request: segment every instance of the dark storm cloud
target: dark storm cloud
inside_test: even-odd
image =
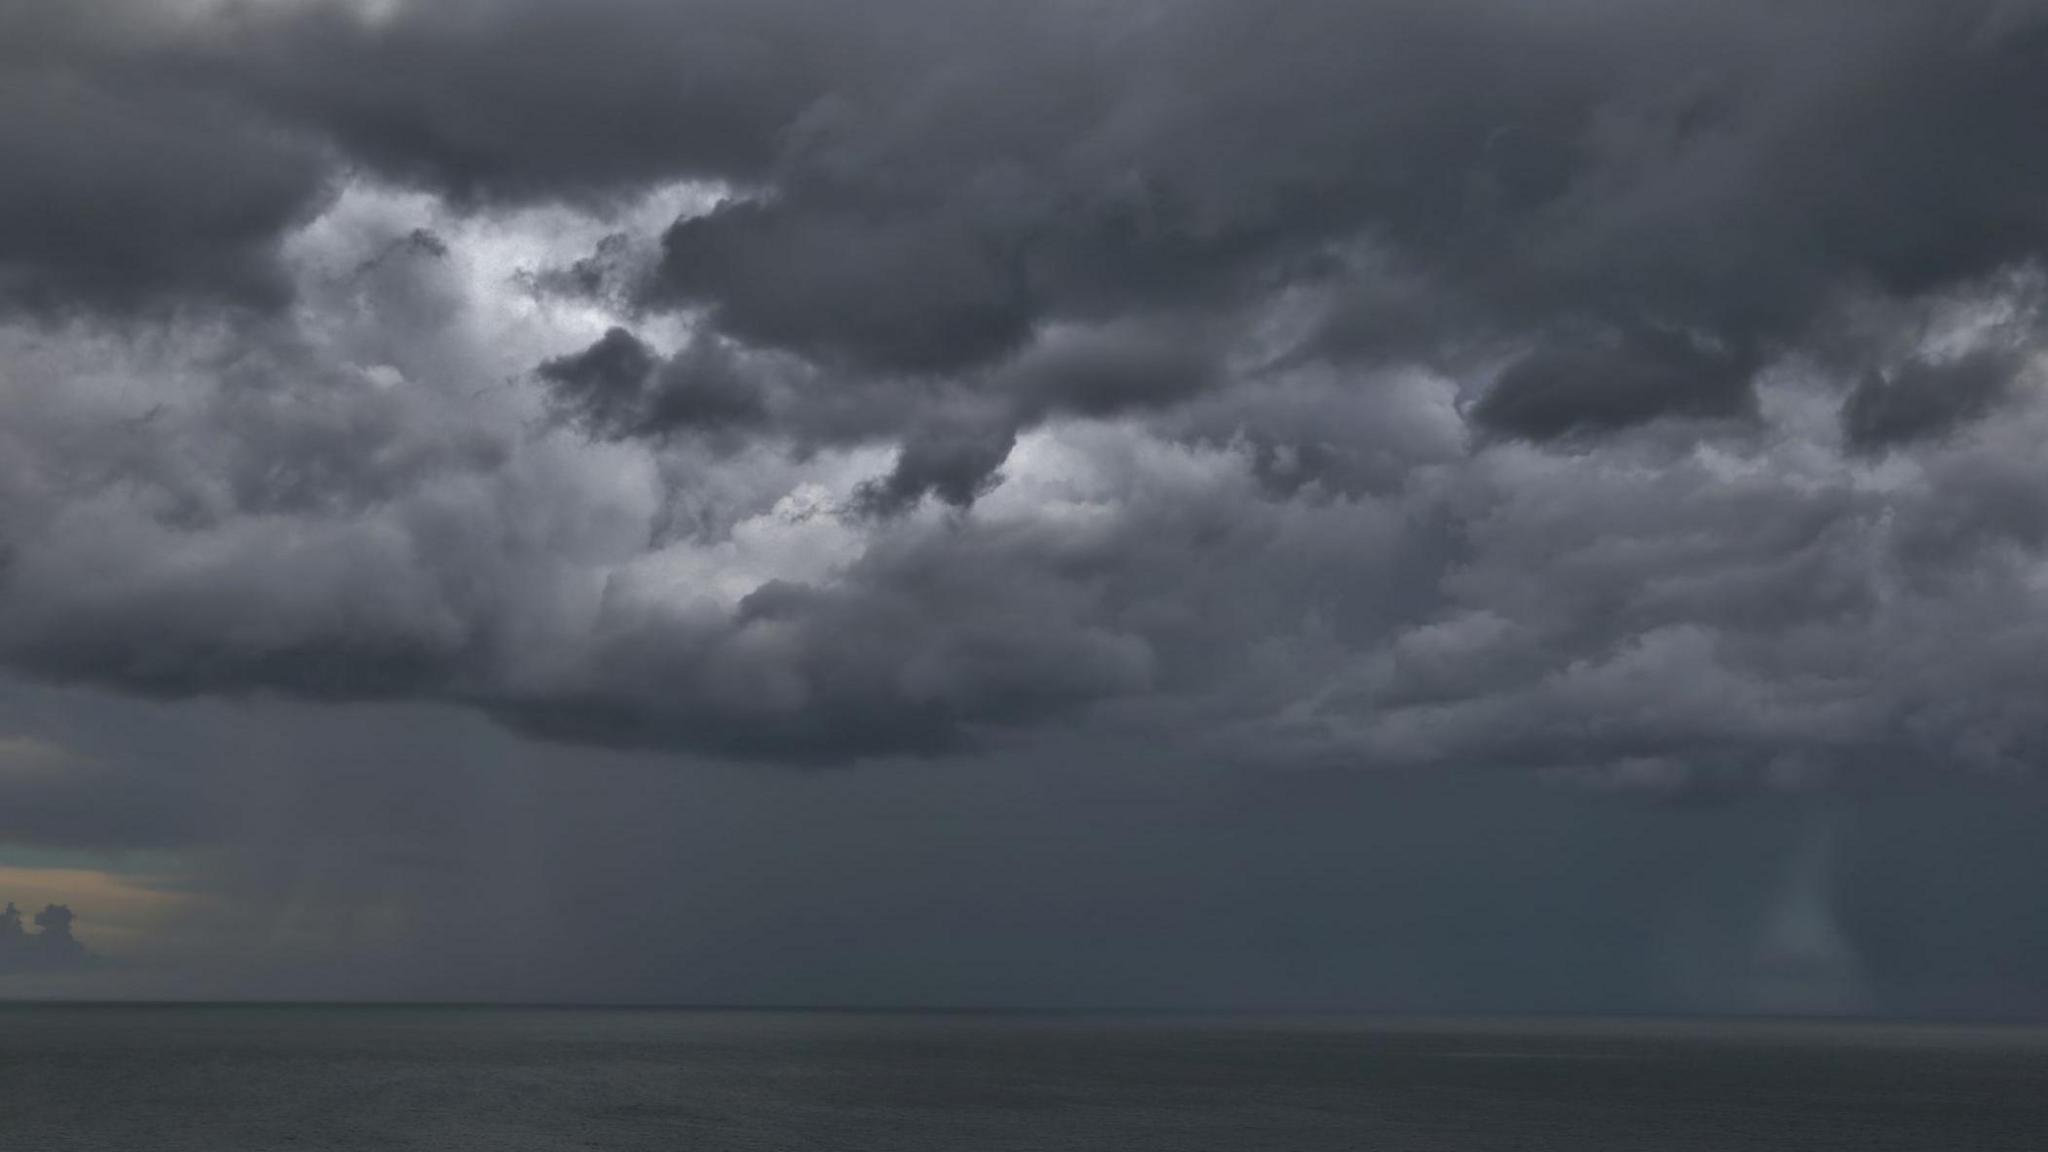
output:
[[[995,483],[997,471],[1015,446],[1015,430],[999,425],[976,426],[971,423],[920,429],[907,438],[889,475],[862,488],[861,503],[866,509],[883,514],[901,512],[931,494],[955,508],[969,506]]]
[[[1487,430],[1541,441],[1577,433],[1613,431],[1663,416],[1732,417],[1747,407],[1749,368],[1737,357],[1701,345],[1685,333],[1633,330],[1604,338],[1572,339],[1539,349],[1509,364],[1473,409],[1473,420]]]
[[[624,607],[600,626],[606,638],[587,696],[507,701],[498,715],[519,726],[557,738],[654,747],[687,746],[740,757],[827,763],[893,752],[936,752],[969,748],[982,736],[1066,715],[1089,703],[1142,691],[1153,681],[1153,654],[1143,638],[1120,624],[1100,595],[1061,580],[1018,541],[989,540],[967,548],[914,539],[878,546],[831,588],[772,580],[747,595],[730,617],[686,622]]]
[[[1925,437],[1938,436],[1985,414],[2005,395],[2018,368],[2011,355],[2000,351],[1981,351],[1944,364],[1914,359],[1890,373],[1870,372],[1844,400],[1841,415],[1844,431],[1852,446],[1861,451],[1877,451]]]
[[[890,474],[863,487],[858,503],[864,510],[885,515],[902,512],[930,495],[955,508],[966,508],[998,482],[1000,468],[1014,448],[1018,433],[1047,419],[1063,416],[1107,417],[1172,406],[1203,391],[1218,378],[1214,348],[1184,324],[1145,328],[1056,330],[1020,353],[980,386],[995,400],[955,405],[954,412],[933,404],[939,414],[909,429]]]
[[[2041,103],[2039,12],[2019,6],[1731,7],[1713,14],[1640,6],[1473,4],[1307,7],[1277,21],[1230,4],[1191,4],[1123,18],[1085,7],[1000,21],[975,11],[892,45],[879,64],[851,39],[834,58],[877,69],[782,121],[763,167],[723,173],[760,189],[672,227],[648,294],[651,304],[700,307],[711,325],[745,342],[783,348],[846,372],[954,372],[1005,360],[1046,323],[1176,309],[1237,309],[1291,283],[1331,288],[1327,353],[1454,358],[1476,340],[1535,346],[1480,411],[1538,436],[1742,410],[1750,370],[1796,347],[1843,297],[1870,291],[1910,296],[2006,268],[2041,249],[2042,129],[2025,110]],[[1361,269],[1329,257],[1364,242],[1391,260]],[[1375,286],[1388,267],[1414,270],[1399,302]]]
[[[640,412],[658,357],[645,343],[623,328],[613,326],[599,340],[579,353],[546,361],[537,369],[539,375],[557,389],[565,404],[578,411],[596,429],[619,430],[610,434],[628,434],[640,428],[646,417]]]
[[[1215,338],[1193,323],[1154,323],[1055,330],[1009,363],[996,387],[1001,394],[1013,396],[1022,416],[1029,417],[1057,414],[1103,417],[1170,406],[1194,396],[1218,382],[1220,372]]]
[[[1219,383],[1220,342],[1184,320],[1052,328],[998,368],[935,389],[901,376],[849,378],[822,371],[784,353],[755,351],[721,336],[699,332],[675,355],[663,359],[642,339],[616,326],[580,352],[545,360],[535,371],[563,412],[586,431],[604,440],[657,439],[684,432],[756,429],[812,446],[859,444],[891,430],[903,438],[891,473],[864,487],[858,503],[866,512],[899,514],[931,495],[954,507],[967,507],[992,486],[1019,433],[1053,418],[1072,416],[1103,418],[1172,407]],[[851,395],[836,405],[819,393],[827,388]]]
[[[857,368],[908,372],[955,369],[1004,357],[1039,323],[1172,306],[1228,307],[1293,280],[1312,282],[1330,248],[1367,239],[1427,276],[1442,302],[1422,313],[1424,347],[1563,324],[1687,331],[1708,347],[1785,350],[1845,291],[1916,293],[1996,270],[2039,249],[2044,175],[2026,156],[2040,153],[2038,29],[2017,15],[1995,22],[1983,6],[1856,11],[1849,37],[1819,10],[1688,16],[1657,7],[1381,4],[1303,10],[1277,22],[1224,4],[1164,9],[1146,27],[1105,29],[1109,48],[1058,64],[1058,38],[1028,27],[999,68],[902,61],[896,82],[825,101],[791,126],[760,196],[739,199],[670,231],[654,299],[692,301],[732,335]],[[1646,415],[1698,406],[1698,388],[1613,385]],[[1595,397],[1586,424],[1601,426],[1613,402]],[[943,45],[978,63],[974,42]]]
[[[1909,294],[2006,264],[2041,244],[2040,11],[2020,4],[1721,6],[1390,2],[1296,7],[1284,17],[1223,0],[1146,7],[891,3],[862,11],[813,2],[564,5],[543,0],[469,0],[454,4],[236,6],[86,69],[88,80],[162,76],[323,138],[356,163],[470,198],[610,195],[676,175],[724,180],[751,191],[669,231],[656,297],[701,303],[732,336],[869,367],[938,371],[1001,356],[1044,320],[1141,310],[1164,301],[1223,303],[1263,290],[1344,242],[1367,237],[1420,264],[1458,303],[1510,327],[1547,314],[1701,327],[1728,344],[1797,337],[1813,311],[1854,280]],[[228,132],[220,163],[179,168],[211,174],[267,157]],[[38,4],[26,4],[28,35],[71,49]],[[232,214],[258,232],[277,220],[247,208]],[[163,114],[194,125],[204,110],[172,107]],[[141,173],[113,172],[113,187],[145,184]]]
[[[677,5],[611,0],[589,6],[536,1],[459,0],[450,4],[397,4],[384,12],[352,3],[236,7],[231,21],[203,28],[186,47],[187,63],[265,107],[329,135],[351,156],[395,178],[432,183],[465,198],[601,196],[676,175],[719,176],[756,174],[770,162],[776,135],[812,101],[857,77],[883,26],[832,4],[723,0]]]
[[[712,323],[738,338],[791,350],[829,364],[885,371],[941,371],[985,362],[1023,343],[1033,317],[1004,255],[967,227],[949,229],[924,219],[876,220],[849,213],[846,218],[812,219],[778,207],[741,203],[678,224],[666,235],[658,300],[707,305]]]
[[[2022,702],[2041,685],[2018,651],[2043,629],[2035,317],[2020,298],[2048,243],[2048,14],[2038,4],[1316,3],[1041,3],[397,2],[9,8],[0,139],[28,161],[0,195],[0,290],[33,309],[9,327],[0,459],[0,652],[16,669],[170,697],[243,692],[455,701],[552,737],[810,762],[961,749],[1026,728],[1123,724],[1260,757],[1764,777],[1873,760],[2025,766],[2045,739]],[[697,181],[681,215],[635,216],[679,180]],[[269,303],[201,321],[151,304]]]
[[[0,191],[0,304],[59,314],[92,307],[127,311],[199,301],[273,305],[285,297],[289,285],[272,261],[279,232],[312,210],[324,188],[325,167],[317,147],[279,130],[234,101],[172,84],[68,70],[61,62],[0,61],[0,151],[8,157],[9,177]],[[5,13],[0,13],[0,39],[8,35]]]
[[[760,384],[736,351],[711,336],[694,340],[684,350],[664,360],[630,332],[616,326],[583,352],[546,361],[537,369],[565,410],[594,434],[607,438],[654,437],[690,429],[709,430],[759,423],[768,416]]]

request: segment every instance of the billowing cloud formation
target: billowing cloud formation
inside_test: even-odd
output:
[[[1620,780],[1790,778],[1864,766],[2027,769],[2040,757],[2048,590],[2039,291],[2048,232],[2048,8],[2038,4],[1308,3],[999,4],[505,0],[64,5],[32,0],[0,8],[8,85],[0,136],[31,157],[0,202],[0,658],[19,672],[167,696],[252,692],[451,701],[544,737],[806,763],[959,750],[1059,725],[1252,758],[1367,764],[1505,763]]]
[[[622,328],[613,327],[599,341],[579,353],[548,360],[539,367],[539,376],[554,388],[564,408],[596,434],[610,438],[654,437],[678,431],[760,423],[767,416],[760,386],[730,352],[711,341],[694,342],[688,352],[660,362],[646,344]]]

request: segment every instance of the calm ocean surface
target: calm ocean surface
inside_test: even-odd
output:
[[[2048,1034],[2033,1031],[1771,1023],[1089,1019],[1070,1017],[466,1008],[17,1006],[0,1008],[0,1148],[12,1152],[270,1152],[274,1150],[838,1149],[1509,1150],[1908,1149],[1953,1152],[2048,1149]]]

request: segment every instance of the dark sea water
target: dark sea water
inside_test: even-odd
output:
[[[2048,1034],[2026,1031],[1787,1023],[1092,1019],[1065,1017],[470,1008],[21,1006],[0,1009],[0,1148],[12,1152],[271,1152],[275,1150],[839,1149],[1506,1150],[2048,1150]]]

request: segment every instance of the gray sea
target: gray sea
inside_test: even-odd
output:
[[[841,1149],[1366,1150],[1887,1150],[2048,1150],[2048,1033],[2027,1030],[1768,1022],[1099,1018],[1059,1016],[432,1007],[54,1006],[0,1007],[0,1148],[12,1152],[281,1152],[285,1150]]]

